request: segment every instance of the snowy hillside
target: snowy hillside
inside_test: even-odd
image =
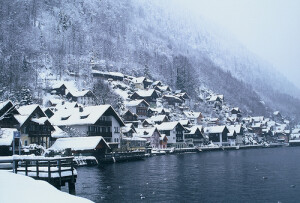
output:
[[[197,98],[199,94],[198,89],[202,85],[218,93],[223,94],[231,104],[239,106],[245,111],[258,115],[264,114],[268,115],[274,108],[292,117],[300,115],[299,100],[295,98],[300,96],[299,91],[269,65],[246,50],[235,41],[221,34],[217,29],[203,19],[195,19],[183,10],[178,13],[178,7],[174,6],[168,1],[125,0],[121,1],[103,0],[90,0],[86,1],[76,0],[49,1],[45,0],[40,1],[30,0],[23,1],[17,0],[5,0],[0,3],[1,26],[0,37],[0,66],[2,82],[1,98],[5,99],[9,98],[21,89],[32,89],[33,97],[40,102],[42,91],[51,81],[59,79],[74,80],[80,89],[93,87],[93,82],[90,76],[91,66],[108,71],[118,71],[136,76],[144,75],[152,79],[163,81],[174,89],[181,89],[187,91],[192,97]]]

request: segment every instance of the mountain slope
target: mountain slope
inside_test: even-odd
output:
[[[275,72],[270,70],[270,66],[246,50],[233,40],[230,42],[212,26],[203,19],[195,19],[186,12],[166,1],[126,0],[119,1],[105,0],[50,0],[5,0],[0,3],[1,28],[0,35],[0,67],[2,80],[3,92],[25,86],[37,91],[45,86],[46,80],[62,78],[67,72],[86,76],[86,81],[81,85],[92,87],[92,82],[88,77],[90,73],[90,67],[102,65],[103,69],[116,70],[138,76],[147,73],[151,77],[165,82],[175,88],[179,88],[188,91],[193,97],[197,97],[197,89],[202,85],[206,86],[219,93],[224,93],[226,100],[235,105],[240,106],[243,110],[257,115],[262,114],[268,115],[272,110],[280,110],[290,116],[300,116],[299,90]]]

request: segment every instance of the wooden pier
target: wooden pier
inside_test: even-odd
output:
[[[29,157],[17,156],[19,157],[14,157],[10,160],[5,160],[7,161],[1,160],[0,163],[12,163],[14,173],[28,176],[33,178],[37,180],[42,180],[46,181],[58,189],[61,189],[61,186],[65,186],[68,182],[69,193],[76,195],[75,185],[77,176],[77,172],[74,166],[73,161],[74,157],[62,157],[58,158],[52,157]]]

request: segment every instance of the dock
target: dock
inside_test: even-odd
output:
[[[14,173],[23,175],[31,177],[37,180],[41,180],[46,181],[58,189],[61,189],[61,186],[65,186],[68,182],[69,193],[76,195],[75,185],[77,176],[77,172],[74,166],[73,161],[74,157],[61,157],[57,158],[53,157],[37,157],[29,156],[31,157],[21,156],[14,156],[10,159],[0,160],[0,163],[12,164],[13,169],[12,172]]]

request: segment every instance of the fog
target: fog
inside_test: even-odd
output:
[[[197,17],[203,17],[213,23],[230,33],[251,51],[273,65],[300,89],[300,81],[298,78],[300,74],[300,1],[296,0],[208,0],[177,0],[176,3],[181,7],[185,8]]]

